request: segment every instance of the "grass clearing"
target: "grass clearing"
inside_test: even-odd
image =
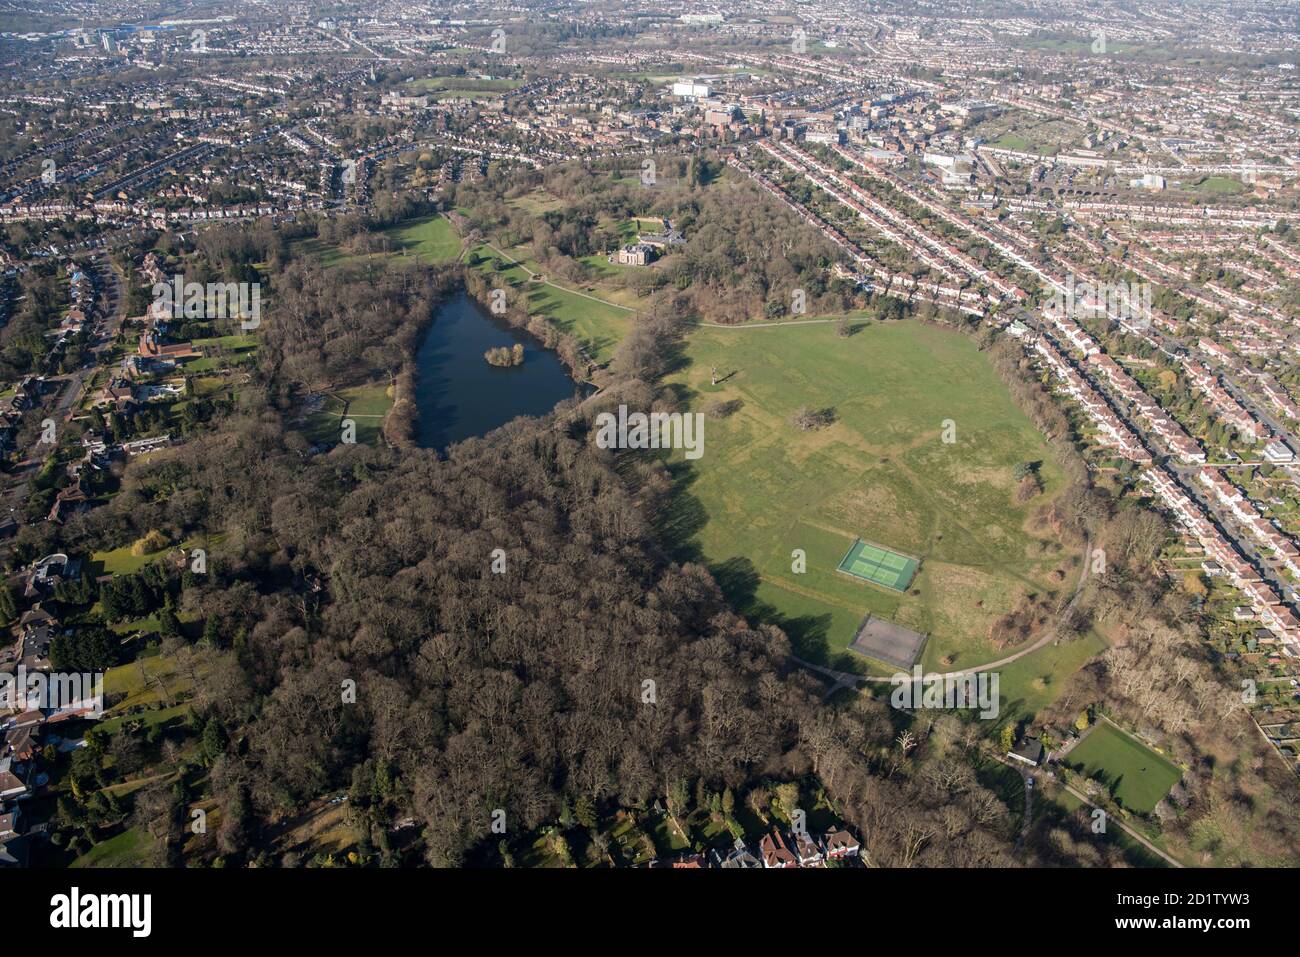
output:
[[[351,254],[338,245],[324,242],[315,237],[296,241],[292,246],[293,255],[313,257],[325,268],[348,265],[364,264],[368,260],[381,260],[404,257],[411,257],[428,264],[446,263],[457,259],[461,252],[461,242],[449,220],[437,215],[416,218],[399,223],[380,231],[377,235],[388,244],[383,251],[366,254]]]
[[[1106,640],[1093,630],[1075,640],[1045,646],[1000,669],[999,693],[1002,700],[1002,714],[1016,719],[1030,718],[1053,703],[1065,686],[1065,676],[1073,674],[1106,648]]]
[[[156,840],[146,831],[140,828],[132,827],[113,837],[103,841],[72,862],[71,868],[118,868],[143,866],[147,862]]]
[[[1245,192],[1246,188],[1240,180],[1235,178],[1222,176],[1208,176],[1193,185],[1192,189],[1195,193],[1214,197],[1236,195]]]
[[[409,221],[384,230],[382,234],[395,245],[395,254],[409,255],[428,263],[440,263],[452,261],[460,255],[461,243],[449,220],[441,216],[430,216]]]
[[[325,396],[322,406],[308,416],[303,432],[311,441],[324,445],[335,445],[341,440],[342,419],[349,419],[354,423],[356,442],[360,444],[375,444],[380,438],[384,421],[393,404],[392,386],[385,380],[337,389]]]
[[[455,97],[462,97],[472,99],[488,99],[497,97],[515,90],[524,84],[524,80],[511,78],[468,76],[419,77],[406,84],[410,93],[423,93],[439,99]]]
[[[191,706],[188,701],[165,708],[156,709],[105,720],[97,724],[97,729],[109,736],[128,724],[138,723],[144,728],[175,723],[182,723],[187,719]]]
[[[122,714],[136,707],[163,704],[171,706],[181,697],[187,697],[193,690],[196,680],[202,680],[207,669],[195,667],[192,674],[183,673],[175,660],[160,654],[142,654],[133,662],[112,667],[106,673],[104,681],[104,693],[111,700],[123,695],[107,711],[108,716]]]
[[[562,208],[566,205],[565,201],[555,196],[542,187],[537,187],[529,192],[507,200],[507,205],[513,208],[521,210],[533,216],[539,216],[544,213]]]
[[[164,548],[144,554],[133,554],[133,544],[128,544],[115,549],[92,553],[89,572],[97,578],[103,574],[121,575],[133,574],[148,565],[163,558],[170,552],[175,552],[178,547],[176,543],[170,543]],[[180,543],[179,547],[188,552],[194,548],[209,547],[216,539],[209,541],[195,537]]]

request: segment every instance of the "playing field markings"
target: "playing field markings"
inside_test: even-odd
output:
[[[919,567],[919,560],[892,551],[883,547],[856,539],[838,566],[838,570],[863,580],[897,591],[905,591],[913,579]]]

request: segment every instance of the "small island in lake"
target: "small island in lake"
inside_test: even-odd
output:
[[[500,367],[508,367],[522,365],[524,358],[524,348],[522,344],[516,343],[510,347],[503,346],[487,350],[484,354],[484,358],[489,364]]]

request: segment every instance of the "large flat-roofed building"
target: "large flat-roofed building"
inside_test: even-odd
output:
[[[684,80],[673,83],[672,95],[694,99],[706,98],[712,95],[712,90],[708,83],[697,80]]]

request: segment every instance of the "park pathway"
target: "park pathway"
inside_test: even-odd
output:
[[[631,313],[638,311],[634,308],[589,294],[580,290],[558,284],[543,278],[540,283],[580,297]],[[530,280],[535,280],[540,274],[534,272],[521,261],[515,260],[505,252],[489,242],[484,242],[483,245],[490,249],[512,266],[517,266],[528,274]]]
[[[1107,826],[1114,824],[1152,853],[1160,857],[1173,867],[1178,868],[1185,867],[1182,863],[1158,847],[1149,840],[1117,818],[1107,813],[1106,818]],[[1090,807],[1097,808],[1098,806],[1087,797],[1070,785],[1062,781],[1061,786],[1074,797]]]
[[[1004,666],[1046,646],[1057,637],[1056,628],[1052,626],[1045,629],[1043,635],[1032,644],[1010,655],[994,661],[955,671],[939,674],[943,678],[958,677],[975,674]],[[790,659],[796,663],[831,679],[835,682],[828,695],[843,687],[858,688],[857,682],[883,683],[893,681],[892,677],[859,675],[840,671],[810,662],[791,654]],[[1092,552],[1092,539],[1085,544],[1083,567],[1070,600],[1062,611],[1058,621],[1077,603],[1089,574],[1090,559]]]

